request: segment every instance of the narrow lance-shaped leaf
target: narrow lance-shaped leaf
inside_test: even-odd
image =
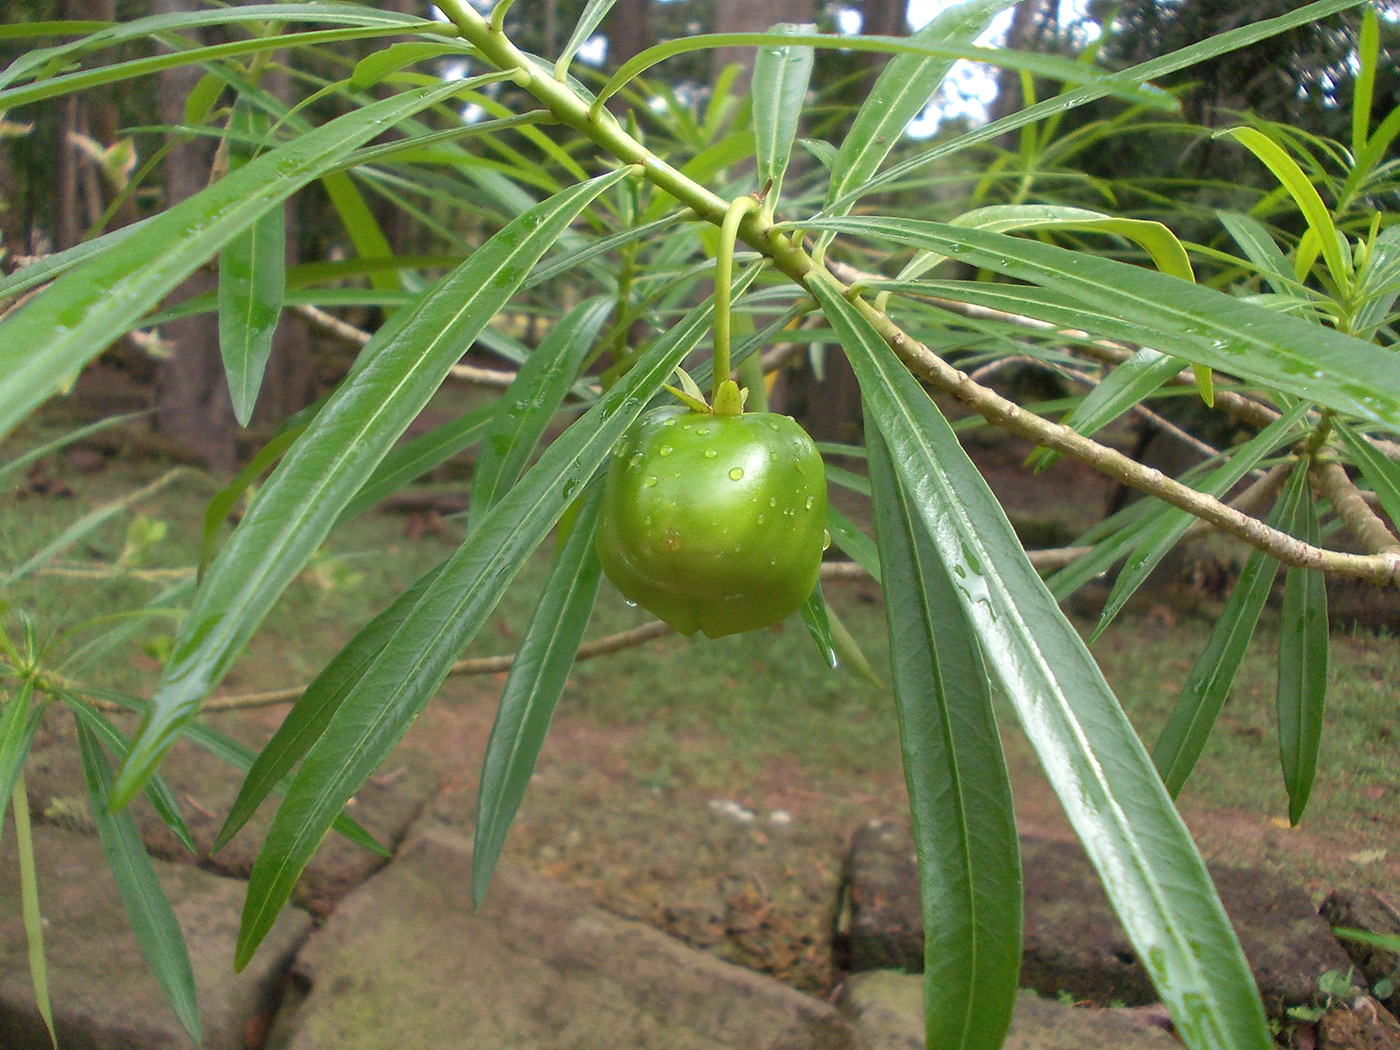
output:
[[[800,610],[802,618],[823,659],[832,670],[838,666],[838,655],[832,635],[832,630],[828,610],[818,581],[811,594]]]
[[[341,515],[342,522],[361,513],[477,442],[486,431],[494,416],[497,406],[490,404],[460,416],[394,448],[382,461]]]
[[[21,776],[24,763],[29,754],[43,708],[33,704],[33,683],[26,678],[15,693],[0,705],[0,835],[4,828],[3,814],[10,802],[11,794]]]
[[[1169,508],[1156,517],[1131,554],[1116,579],[1090,640],[1101,633],[1196,519],[1189,512],[1176,508]],[[1197,490],[1214,497],[1221,497],[1252,470],[1268,455],[1295,435],[1309,408],[1306,403],[1299,403],[1292,410],[1273,422],[1249,441],[1234,450],[1226,462],[1193,485]]]
[[[826,201],[828,214],[845,214],[851,205],[832,207],[845,194],[869,180],[898,142],[909,122],[915,118],[941,84],[954,62],[952,58],[899,54],[889,59],[861,106],[832,163]],[[970,43],[983,33],[997,14],[1011,6],[1015,0],[971,0],[949,7],[910,37],[911,43],[928,44]]]
[[[1336,428],[1353,461],[1360,470],[1363,477],[1373,490],[1382,508],[1393,524],[1400,528],[1400,465],[1382,455],[1366,437],[1349,426],[1338,424]]]
[[[255,405],[281,311],[285,282],[285,219],[282,207],[272,207],[226,245],[219,257],[219,337],[221,354],[236,418],[240,426],[248,426]],[[228,141],[229,171],[238,170],[254,156],[243,136],[259,139],[268,131],[269,118],[242,98],[235,103],[230,121],[231,137]]]
[[[1181,370],[1182,362],[1178,359],[1144,347],[1117,367],[1082,400],[1061,422],[1072,427],[1080,434],[1090,436],[1141,402]],[[1058,460],[1059,452],[1041,448],[1033,459],[1037,472],[1045,470]]]
[[[473,899],[479,908],[510,827],[523,796],[591,614],[601,578],[601,568],[594,546],[603,486],[597,485],[578,501],[578,513],[568,525],[568,532],[514,657],[483,758],[472,861]]]
[[[682,360],[708,332],[713,306],[708,302],[694,309],[652,346],[596,404],[543,453],[533,468],[496,504],[452,557],[347,695],[322,735],[307,753],[273,821],[250,876],[235,958],[236,967],[244,967],[285,903],[299,875],[323,839],[334,816],[395,745],[447,675],[453,661],[475,635],[521,566],[633,421]],[[757,277],[756,266],[736,283],[736,295]]]
[[[517,480],[558,408],[569,391],[602,326],[611,313],[615,303],[600,296],[579,305],[557,323],[535,351],[524,361],[517,375],[498,402],[473,470],[468,519],[469,531],[502,492]]]
[[[896,708],[919,867],[924,937],[924,993],[927,1046],[956,1050],[996,1050],[1002,1045],[1016,1002],[1021,956],[1021,878],[1018,839],[1010,788],[980,644],[957,599],[960,582],[949,573],[895,469],[880,431],[880,408],[869,405],[865,414],[874,507],[883,575]]]
[[[1313,183],[1282,147],[1254,128],[1242,127],[1219,132],[1221,137],[1232,138],[1244,145],[1269,169],[1293,198],[1319,242],[1321,251],[1333,280],[1343,291],[1348,288],[1352,274],[1351,257],[1339,235],[1331,215]]]
[[[1277,716],[1282,770],[1289,799],[1289,820],[1296,827],[1304,813],[1313,784],[1323,725],[1328,672],[1329,627],[1325,578],[1319,570],[1290,566],[1286,569],[1278,654]],[[1281,521],[1280,527],[1315,546],[1319,538],[1319,522],[1308,478],[1311,456],[1301,458],[1289,482],[1289,490],[1298,489],[1298,494],[1290,497],[1296,507],[1291,521]]]
[[[1269,386],[1400,431],[1400,373],[1389,350],[1348,335],[1254,305],[1221,292],[1131,265],[1026,239],[920,220],[851,217],[803,222],[804,227],[849,232],[943,252],[967,263],[1064,294],[1105,318],[1101,325],[1086,317],[1088,332],[1113,337],[1114,317],[1145,331],[1150,337],[1141,341],[1161,351]]]
[[[625,169],[568,189],[515,219],[424,295],[383,338],[373,339],[339,390],[325,404],[267,482],[258,499],[209,569],[115,785],[113,805],[125,805],[164,755],[283,590],[323,540],[364,481],[435,392],[463,351],[511,296],[527,272],[590,201],[626,174]]]
[[[392,123],[451,96],[459,84],[408,92],[358,109],[260,157],[206,189],[147,222],[139,236],[119,240],[101,254],[84,259],[38,295],[0,320],[0,438],[97,354],[248,225]]]
[[[1279,565],[1278,561],[1256,549],[1249,556],[1203,650],[1188,675],[1171,714],[1153,746],[1152,758],[1170,795],[1175,799],[1201,756],[1253,636],[1260,615],[1272,589]]]
[[[177,799],[161,775],[157,773],[153,775],[143,788],[154,810],[190,854],[197,854],[197,848],[185,822]],[[77,722],[83,722],[103,746],[109,749],[120,759],[128,750],[128,741],[121,731],[80,697],[64,689],[59,695]]]
[[[754,136],[759,185],[766,192],[765,209],[770,217],[778,200],[807,93],[814,61],[813,48],[798,46],[760,47],[755,54],[750,93],[752,101]],[[781,23],[772,27],[774,33],[802,33],[814,31],[815,26]]]
[[[27,952],[36,1007],[46,1027],[52,1046],[57,1050],[58,1044],[52,1011],[43,937],[43,920],[39,902],[37,872],[26,786],[21,775],[13,799],[13,811],[16,829],[16,850],[21,886],[21,910],[27,945]],[[5,807],[0,807],[1,816]]]
[[[128,812],[114,813],[110,807],[111,767],[98,739],[83,721],[76,723],[79,747],[93,817],[132,929],[150,967],[169,1000],[178,1019],[195,1044],[201,1040],[201,1028],[192,967],[182,931],[158,881],[133,816]]]
[[[562,82],[567,74],[568,69],[579,49],[587,42],[617,0],[588,0],[569,39],[554,66],[554,77]]]
[[[956,599],[980,640],[983,654],[1015,708],[1044,769],[1184,1042],[1195,1050],[1267,1050],[1273,1045],[1252,975],[1200,857],[1135,732],[1074,627],[1067,621],[1029,562],[1000,506],[931,399],[861,313],[834,285],[818,278],[810,285],[843,345],[909,500],[955,584]]]

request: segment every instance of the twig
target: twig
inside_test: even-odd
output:
[[[1311,472],[1312,478],[1318,489],[1332,506],[1348,530],[1366,551],[1374,555],[1400,552],[1400,541],[1368,504],[1363,495],[1351,480],[1342,464],[1334,460],[1326,459],[1314,462]]]
[[[372,334],[311,305],[296,305],[293,309],[321,330],[354,346],[363,347],[372,339]],[[499,370],[455,363],[450,369],[449,374],[452,378],[475,385],[502,388],[508,387],[518,374],[511,370]]]

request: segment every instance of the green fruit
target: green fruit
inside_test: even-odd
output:
[[[825,546],[827,495],[823,463],[813,441],[790,417],[769,413],[728,415],[694,412],[680,406],[667,406],[644,413],[614,451],[607,474],[596,547],[605,573],[622,594],[687,636],[699,629],[712,638],[766,626],[781,620],[805,603],[816,583]]]

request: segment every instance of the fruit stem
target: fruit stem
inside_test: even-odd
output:
[[[734,252],[740,225],[746,215],[760,209],[760,203],[752,196],[744,195],[733,200],[728,207],[721,225],[715,268],[715,296],[713,332],[713,374],[712,401],[718,396],[721,384],[730,379],[731,321],[731,290]]]

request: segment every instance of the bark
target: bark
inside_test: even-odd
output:
[[[649,24],[650,0],[618,0],[604,25],[608,40],[608,65],[616,68],[649,46],[652,42]],[[552,0],[548,9],[552,12],[554,5]]]
[[[1049,29],[1057,24],[1058,0],[1022,0],[1015,10],[1005,46],[1017,51],[1035,51]],[[1023,108],[1024,98],[1019,71],[1003,68],[998,77],[998,91],[989,116],[992,121],[1014,113]],[[1011,134],[1009,143],[1003,142],[1009,148],[1015,148],[1015,133]]]
[[[235,462],[235,422],[220,357],[217,316],[203,313],[161,326],[161,337],[172,346],[170,356],[161,362],[157,376],[157,428],[167,437],[195,451],[216,473],[231,473]],[[179,141],[165,157],[166,206],[172,206],[202,190],[208,183],[214,152],[213,142],[205,137]],[[161,119],[169,125],[183,122],[185,99],[202,74],[200,68],[193,66],[171,69],[160,73]],[[177,301],[215,289],[217,279],[208,267],[191,276],[171,297]],[[152,14],[174,13],[195,8],[190,0],[152,0]]]
[[[798,23],[812,21],[812,5],[810,0],[715,0],[715,31],[721,33],[763,32],[779,22]],[[756,49],[752,46],[718,48],[713,52],[712,69],[715,77],[729,65],[739,65],[741,72],[735,83],[735,93],[746,94]]]

